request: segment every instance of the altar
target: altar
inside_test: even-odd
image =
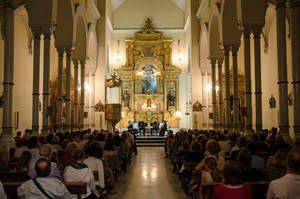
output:
[[[179,76],[182,70],[172,64],[172,46],[173,40],[170,38],[164,38],[162,33],[154,30],[150,19],[147,18],[143,31],[136,33],[136,38],[125,40],[126,50],[126,64],[116,69],[115,71],[122,81],[119,93],[122,106],[122,118],[119,124],[119,128],[125,128],[128,126],[128,122],[136,123],[142,120],[146,123],[152,123],[157,119],[161,124],[165,119],[168,123],[168,126],[172,128],[179,128],[179,118],[175,116],[179,106]]]

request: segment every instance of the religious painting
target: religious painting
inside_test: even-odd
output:
[[[156,72],[154,68],[150,65],[147,65],[143,67],[141,72],[142,74],[142,94],[155,94],[157,90]]]

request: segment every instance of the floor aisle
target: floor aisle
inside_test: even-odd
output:
[[[108,198],[111,199],[185,199],[187,198],[181,188],[180,183],[178,179],[176,174],[172,173],[171,165],[169,159],[164,158],[164,151],[163,147],[142,147],[138,149],[138,155],[132,159],[133,161],[128,170],[129,170],[127,174],[121,177],[117,183],[117,187],[116,189],[118,193],[113,195]]]

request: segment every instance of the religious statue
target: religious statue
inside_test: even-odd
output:
[[[271,96],[269,100],[269,104],[271,109],[274,108],[276,108],[276,100],[274,96],[273,95],[272,93]]]
[[[142,93],[145,94],[152,94],[156,93],[156,74],[152,67],[153,66],[147,65],[143,67],[143,73],[144,71],[142,78]]]
[[[147,100],[147,107],[151,107],[151,99],[149,97]]]
[[[293,93],[291,90],[290,93],[288,95],[288,105],[291,105],[289,106],[293,105]]]
[[[151,34],[154,33],[153,28],[152,22],[150,18],[147,18],[147,19],[144,26],[143,31],[143,33],[147,34]]]
[[[202,106],[200,102],[199,101],[198,99],[193,105],[193,111],[196,112],[202,112]]]
[[[171,107],[175,107],[175,91],[169,91],[167,97],[167,109],[169,109]]]
[[[130,111],[130,96],[127,90],[124,90],[124,92],[122,98],[124,102],[123,106],[124,108],[128,108]]]

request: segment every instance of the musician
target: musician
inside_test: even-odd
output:
[[[167,127],[168,129],[167,125],[167,121],[165,120],[164,119],[163,125],[160,129],[159,135],[162,136],[164,136],[166,131],[167,131]]]
[[[128,127],[128,131],[132,131],[133,129],[133,125],[129,120],[128,124],[129,123]]]
[[[141,120],[143,119],[141,119],[138,124],[139,132],[141,136],[142,132],[143,132],[144,137],[145,135],[145,126],[146,126],[144,122]]]
[[[155,121],[153,123],[153,128],[151,130],[151,136],[153,132],[154,130],[157,136],[158,133],[159,127],[159,123],[156,118]]]

